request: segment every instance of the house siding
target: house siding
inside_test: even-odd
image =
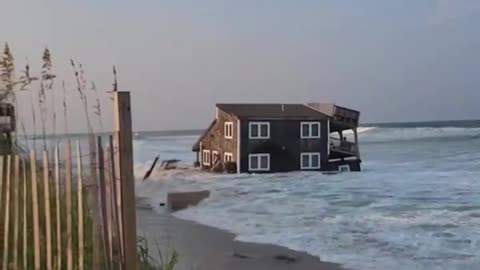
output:
[[[211,151],[218,151],[219,157],[223,162],[224,157],[224,153],[232,153],[232,161],[236,162],[237,158],[237,144],[238,138],[237,123],[238,119],[236,117],[229,114],[217,108],[216,116],[217,114],[217,121],[210,131],[206,135],[201,141],[202,149],[207,149]],[[233,122],[233,133],[232,131],[233,138],[229,139],[225,139],[225,133],[224,128],[225,122]],[[201,162],[201,167],[205,169],[211,168],[211,164],[210,166],[203,165],[203,162]]]
[[[259,120],[254,120],[248,119],[241,122],[241,143],[240,172],[248,172],[248,158],[249,154],[262,153],[266,153],[270,154],[270,172],[284,172],[300,170],[300,154],[303,152],[318,152],[321,156],[321,167],[319,170],[328,170],[328,135],[327,120]],[[270,122],[270,139],[249,139],[249,122]],[[309,121],[320,122],[321,128],[321,134],[320,138],[308,139],[301,139],[300,134],[300,130],[301,122]]]

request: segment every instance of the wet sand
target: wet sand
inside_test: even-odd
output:
[[[158,258],[156,243],[163,253],[177,251],[179,258],[179,262],[175,270],[281,270],[286,269],[297,270],[338,270],[343,269],[339,265],[323,262],[317,257],[300,252],[293,251],[280,246],[234,241],[234,234],[215,228],[206,226],[189,221],[178,219],[168,214],[159,214],[147,209],[137,209],[138,234],[147,238],[153,257]]]

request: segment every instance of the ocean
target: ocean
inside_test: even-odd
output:
[[[200,132],[138,133],[134,142],[135,168],[137,180],[136,190],[139,207],[151,208],[153,214],[165,211],[159,204],[165,201],[166,192],[207,189],[212,192],[211,197],[197,206],[175,213],[176,217],[224,229],[236,233],[236,240],[243,241],[274,244],[319,256],[321,260],[340,263],[351,269],[423,269],[480,270],[480,121],[437,122],[367,125],[361,128],[359,136],[363,171],[330,175],[312,172],[298,172],[262,175],[248,174],[232,175],[207,173],[191,168],[196,156],[191,149]],[[186,169],[166,171],[156,170],[147,181],[140,180],[158,154],[161,159],[178,158]]]

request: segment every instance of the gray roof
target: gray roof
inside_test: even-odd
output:
[[[331,103],[307,103],[307,107],[308,106],[321,112],[329,116],[333,116],[335,111],[335,104]]]
[[[236,116],[240,118],[280,118],[284,119],[293,118],[320,119],[325,119],[329,118],[327,115],[302,104],[257,104],[253,103],[247,104],[217,104],[216,107],[225,112]]]

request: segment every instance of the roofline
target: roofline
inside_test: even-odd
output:
[[[320,119],[320,120],[333,118],[332,117],[320,111],[313,108],[306,103],[216,103],[215,106],[217,110],[219,110],[223,111],[223,112],[236,117],[240,119],[250,119],[254,118],[265,119],[277,119],[275,120],[282,119],[298,120],[305,119]],[[254,115],[252,116],[239,116],[239,115],[232,112],[228,112],[218,107],[223,105],[293,105],[302,106],[318,114],[324,115],[321,117],[312,117],[308,116],[304,117],[291,117],[287,116],[277,117],[273,116],[265,117],[259,117]]]

